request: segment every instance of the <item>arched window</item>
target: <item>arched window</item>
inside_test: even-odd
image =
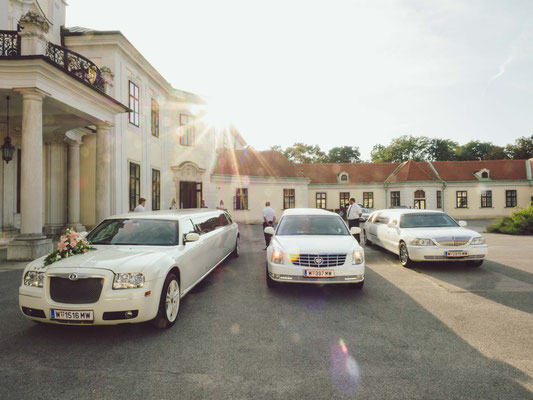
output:
[[[416,190],[414,194],[414,208],[417,209],[426,209],[426,205],[425,192],[422,190]]]
[[[347,181],[348,179],[347,175],[343,174],[342,176],[341,174],[341,181]]]
[[[415,190],[414,198],[416,199],[420,199],[425,198],[425,192],[422,190],[417,190],[416,192]]]
[[[487,171],[483,171],[485,172],[482,172],[481,176],[484,180],[485,179],[489,178],[489,173]]]

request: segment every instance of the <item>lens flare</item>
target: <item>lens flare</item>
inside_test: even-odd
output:
[[[338,344],[333,345],[330,354],[330,372],[332,380],[340,392],[347,396],[354,396],[360,388],[361,378],[360,368],[357,362],[350,354],[347,346],[344,340],[340,337]]]

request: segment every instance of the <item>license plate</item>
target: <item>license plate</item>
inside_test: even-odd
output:
[[[459,251],[449,251],[445,252],[445,256],[448,257],[452,258],[455,257],[463,257],[468,256],[468,252],[466,251],[461,251],[457,250]]]
[[[75,321],[94,321],[94,316],[93,311],[78,311],[64,310],[50,309],[50,319],[54,320]]]
[[[322,277],[327,278],[334,277],[335,275],[334,270],[304,270],[304,276],[307,277]]]

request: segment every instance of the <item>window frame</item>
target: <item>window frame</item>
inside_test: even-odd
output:
[[[480,202],[481,208],[492,208],[492,190],[483,190],[481,191],[481,195]]]
[[[315,195],[315,207],[319,209],[327,209],[327,193],[325,192],[317,192]],[[319,201],[321,203],[323,202],[324,207],[320,207],[319,205]]]
[[[286,209],[295,208],[295,189],[293,188],[284,189],[286,188],[283,189],[283,209]]]
[[[506,204],[506,208],[512,208],[517,207],[517,190],[515,189],[509,189],[511,190],[506,190],[505,195]],[[510,202],[511,200],[511,204],[510,206]]]
[[[140,90],[139,86],[133,81],[129,79],[128,88],[128,95],[129,107],[131,110],[128,115],[128,120],[130,124],[140,128]]]
[[[362,202],[363,208],[372,209],[374,208],[374,201],[373,192],[363,192],[363,204]]]
[[[190,147],[194,147],[196,144],[196,137],[194,123],[194,118],[191,114],[180,113],[179,118],[179,123],[182,133],[179,138],[180,145]]]
[[[442,192],[441,190],[437,190],[436,193],[436,208],[438,209],[442,209]]]
[[[465,190],[460,190],[456,191],[456,208],[468,208],[468,192]]]
[[[157,100],[153,98],[151,98],[151,135],[157,138],[161,137],[160,136],[160,111],[159,104]]]
[[[236,210],[248,210],[248,188],[236,188],[233,204],[233,209]]]
[[[135,162],[131,161],[129,163],[129,170],[128,181],[129,189],[128,193],[129,201],[129,211],[133,211],[139,203],[141,187],[141,165]],[[132,168],[136,169],[135,170],[135,174],[132,176]]]
[[[349,207],[350,193],[351,192],[340,192],[339,195],[339,208],[342,209],[346,209]],[[344,204],[343,202],[344,199]]]
[[[397,207],[401,206],[401,198],[400,191],[391,191],[390,193],[391,207]],[[397,204],[395,204],[396,202],[397,199]]]
[[[157,211],[161,209],[161,173],[160,169],[152,168],[152,210]]]

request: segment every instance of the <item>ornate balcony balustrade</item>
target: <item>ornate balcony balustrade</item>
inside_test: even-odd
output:
[[[53,63],[68,74],[77,78],[89,84],[101,92],[105,92],[105,81],[103,78],[100,70],[93,62],[79,54],[69,49],[49,42],[47,48],[45,56]]]
[[[8,57],[19,56],[21,47],[20,44],[21,41],[17,31],[0,30],[0,57]]]

